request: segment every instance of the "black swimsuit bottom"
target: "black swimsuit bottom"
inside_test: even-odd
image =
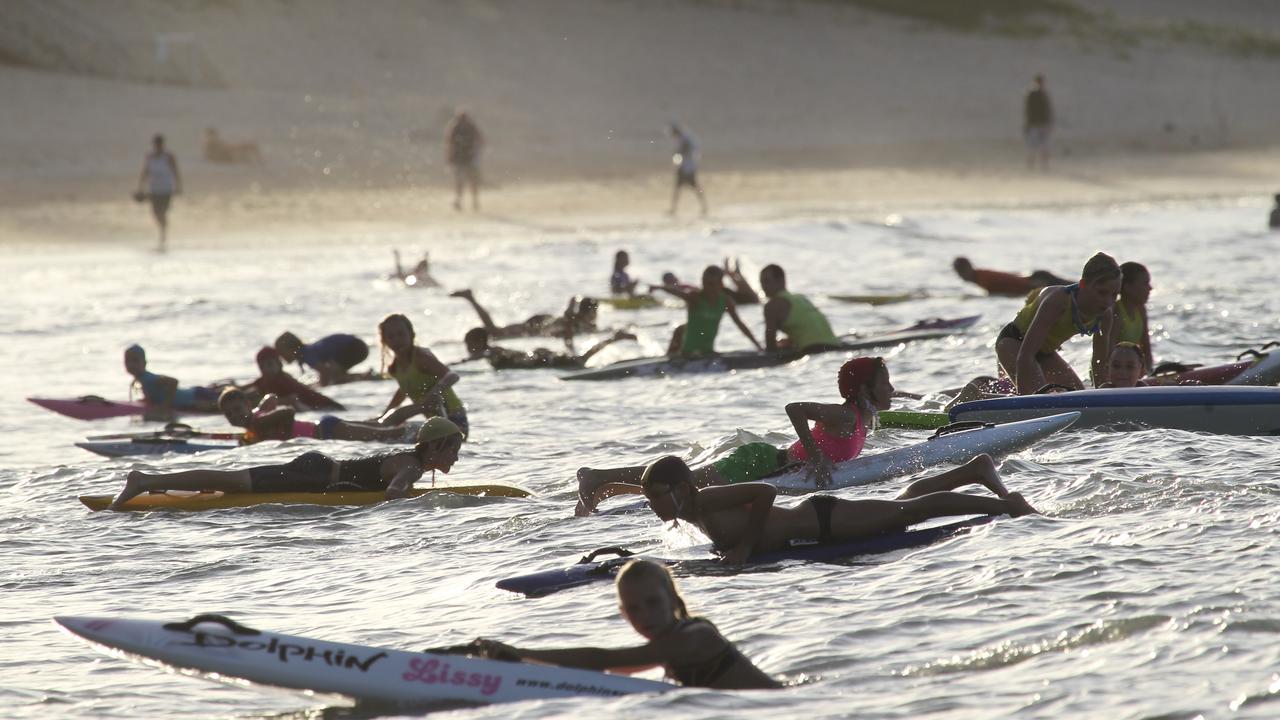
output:
[[[831,522],[833,510],[837,500],[834,496],[824,495],[815,495],[808,499],[817,516],[819,531],[817,539],[819,543],[826,543],[832,541],[831,528]]]
[[[335,461],[321,453],[312,451],[303,454],[286,464],[262,466],[249,469],[252,493],[264,493],[323,492],[329,486]]]
[[[1000,332],[997,337],[997,341],[1008,338],[1021,342],[1024,340],[1024,333],[1018,328],[1014,322],[1009,322]],[[1055,354],[1054,352],[1037,351],[1036,356],[1039,359],[1045,359]]]

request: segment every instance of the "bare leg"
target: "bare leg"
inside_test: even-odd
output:
[[[674,216],[676,214],[679,194],[680,190],[680,183],[677,181],[673,191],[671,203],[668,215]]]
[[[481,306],[475,298],[473,292],[469,289],[465,289],[450,293],[450,296],[464,299],[471,305],[481,321],[484,328],[492,334],[498,329],[487,310]]]
[[[1017,357],[1021,347],[1021,341],[1007,337],[998,340],[995,347],[999,370],[1016,382],[1017,370]]]
[[[338,440],[388,442],[404,439],[406,435],[406,429],[402,426],[385,427],[354,422],[344,421],[338,423],[333,430],[332,439]]]
[[[479,211],[478,186],[478,170],[475,166],[471,166],[468,170],[468,177],[472,198],[472,207],[473,211]]]
[[[462,206],[461,204],[463,193],[464,183],[464,179],[462,166],[454,165],[455,192],[455,198],[453,204],[454,210],[461,210]]]
[[[148,474],[134,470],[127,475],[125,487],[107,509],[117,509],[134,497],[146,492],[173,490],[196,491],[220,491],[230,493],[247,493],[253,491],[249,470],[225,471],[200,469],[174,473]]]
[[[1000,498],[1009,496],[1009,491],[1002,482],[994,462],[990,456],[984,453],[976,456],[964,465],[941,474],[921,479],[910,484],[896,499],[906,500],[938,492],[950,491],[966,485],[977,484],[984,486]]]
[[[887,501],[875,500],[838,501],[833,508],[831,530],[833,539],[837,541],[852,540],[897,531],[927,520],[944,517],[986,514],[1007,514],[1014,517],[1038,512],[1018,493],[1014,492],[1001,499],[951,492],[937,492],[906,500]]]
[[[704,192],[699,184],[696,183],[692,186],[700,203],[701,209],[701,214],[704,218],[708,213],[708,205],[706,201]]]

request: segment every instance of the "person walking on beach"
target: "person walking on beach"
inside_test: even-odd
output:
[[[1049,144],[1053,123],[1053,113],[1051,103],[1045,87],[1045,78],[1041,73],[1034,76],[1034,86],[1026,95],[1024,106],[1024,137],[1028,148],[1027,163],[1028,169],[1035,169],[1037,157],[1043,170],[1049,170]]]
[[[676,167],[676,177],[669,214],[674,216],[676,212],[681,187],[688,186],[694,191],[700,203],[702,216],[707,216],[708,208],[704,193],[697,180],[698,147],[694,139],[686,130],[676,123],[671,123],[670,128],[670,133],[677,143],[676,151],[673,156],[673,163]]]
[[[159,250],[165,250],[167,238],[167,216],[172,197],[183,190],[175,156],[166,150],[164,136],[157,133],[153,138],[153,150],[145,157],[135,196],[138,200],[149,199],[154,217],[159,228]]]
[[[455,199],[453,204],[454,210],[461,210],[464,184],[470,187],[473,211],[479,211],[478,190],[478,157],[483,141],[483,137],[477,125],[465,111],[459,111],[446,129],[445,136],[446,162],[452,167],[455,181]]]

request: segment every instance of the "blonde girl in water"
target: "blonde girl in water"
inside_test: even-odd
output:
[[[614,670],[629,672],[661,666],[669,678],[685,686],[728,690],[776,688],[781,685],[758,668],[708,620],[690,615],[672,577],[665,567],[652,561],[636,560],[627,564],[617,575],[616,586],[620,613],[647,642],[638,646],[612,649],[589,647],[538,650],[513,646],[489,639],[477,639],[472,646],[481,656],[499,659],[513,659],[599,671]]]
[[[438,359],[430,350],[416,345],[413,325],[405,315],[397,313],[386,316],[378,326],[383,350],[383,372],[396,380],[398,387],[380,420],[381,424],[398,424],[406,419],[406,410],[429,417],[444,416],[460,428],[464,437],[470,433],[465,407],[452,388],[460,378]],[[386,365],[386,354],[389,350],[393,361]],[[408,398],[410,405],[396,410]]]
[[[1059,353],[1062,344],[1077,334],[1091,336],[1093,340],[1091,367],[1095,385],[1106,383],[1114,320],[1112,309],[1121,286],[1121,270],[1114,258],[1100,251],[1088,260],[1077,283],[1064,286],[1049,286],[1035,293],[1012,321],[998,335],[995,348],[1000,369],[1014,381],[1017,395],[1033,394],[1048,385],[1059,385],[1073,389],[1083,389],[1084,385],[1077,374]]]

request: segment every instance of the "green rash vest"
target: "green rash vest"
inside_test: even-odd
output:
[[[791,304],[787,317],[781,324],[780,329],[790,339],[793,350],[803,350],[817,346],[834,346],[840,344],[824,314],[816,309],[806,296],[783,291],[777,294]]]
[[[681,355],[686,356],[706,355],[714,353],[714,344],[721,320],[726,310],[725,293],[721,293],[718,303],[714,305],[703,297],[700,291],[693,301],[688,305],[686,326],[681,348]]]
[[[417,351],[415,347],[414,355],[409,361],[397,367],[393,375],[399,386],[413,402],[420,403],[429,391],[436,386],[440,378],[417,368],[415,363]],[[455,413],[463,408],[463,404],[453,389],[449,386],[441,393],[447,413]]]

